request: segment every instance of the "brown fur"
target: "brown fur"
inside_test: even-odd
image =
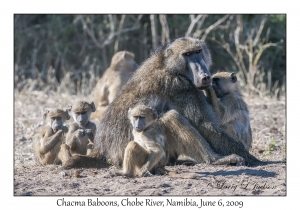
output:
[[[240,86],[234,73],[224,72],[219,72],[213,75],[213,86],[206,90],[208,99],[212,105],[215,112],[220,120],[222,126],[232,135],[243,144],[245,148],[249,151],[251,147],[252,141],[252,134],[250,125],[250,121],[248,108],[246,102],[243,100],[242,95],[240,90]]]
[[[96,108],[96,112],[91,115],[92,118],[101,119],[108,105],[113,101],[124,85],[132,75],[138,66],[134,60],[134,54],[127,51],[120,51],[115,54],[112,58],[111,64],[109,68],[105,71],[101,79],[97,83],[95,88],[93,91],[93,97],[95,104]]]
[[[74,154],[89,155],[92,150],[94,145],[93,140],[94,142],[94,137],[96,130],[96,126],[93,122],[89,121],[91,113],[95,111],[95,107],[93,102],[90,104],[84,101],[77,101],[74,105],[69,107],[69,109],[71,112],[75,122],[74,122],[69,126],[69,130],[66,137],[66,142],[70,147],[72,156]],[[80,120],[84,120],[84,124],[80,124]]]
[[[242,164],[245,159],[250,166],[260,162],[245,149],[242,143],[230,136],[220,125],[211,106],[203,93],[199,94],[199,90],[207,89],[211,83],[211,77],[208,69],[211,63],[210,54],[205,44],[201,41],[196,39],[186,37],[177,39],[170,43],[160,46],[143,64],[123,88],[121,92],[118,96],[109,106],[103,117],[99,123],[99,130],[97,130],[95,138],[95,147],[90,155],[91,158],[102,159],[103,158],[116,165],[121,165],[124,157],[124,151],[128,143],[133,139],[130,121],[127,116],[127,110],[155,95],[166,100],[165,108],[166,112],[162,122],[166,137],[168,140],[168,146],[172,145],[173,151],[168,147],[169,155],[169,160],[176,159],[179,155],[183,154],[192,158],[198,163],[227,164]],[[80,161],[84,167],[85,162],[80,159],[69,161],[69,166],[75,165],[78,166]]]
[[[71,156],[70,149],[67,145],[63,143],[65,140],[65,136],[68,130],[69,129],[62,124],[70,118],[67,111],[64,111],[60,109],[54,109],[50,111],[46,110],[45,109],[44,118],[48,123],[48,124],[42,127],[40,131],[40,138],[36,138],[34,141],[34,145],[35,155],[38,162],[43,165],[50,164],[64,164]],[[59,121],[60,125],[58,125],[58,130],[54,131],[57,127],[57,121]],[[56,120],[53,121],[54,117]]]

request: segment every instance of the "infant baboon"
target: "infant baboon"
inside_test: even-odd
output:
[[[246,104],[242,97],[240,86],[235,73],[223,72],[218,72],[212,76],[213,80],[212,87],[206,90],[207,96],[209,101],[212,105],[215,112],[220,120],[222,126],[232,135],[243,144],[248,151],[251,149],[252,139],[252,134],[250,124],[249,112]]]
[[[69,106],[68,110],[71,112],[75,122],[74,122],[69,126],[69,130],[66,136],[66,144],[70,146],[70,150],[72,155],[75,154],[87,155],[92,151],[93,147],[94,137],[96,129],[96,125],[92,122],[90,120],[90,116],[92,112],[95,112],[95,106],[93,102],[89,104],[89,103],[82,101],[77,101],[73,106]]]
[[[129,142],[126,148],[123,163],[123,171],[116,171],[116,175],[125,175],[131,177],[137,177],[150,176],[154,173],[159,173],[168,174],[173,177],[184,178],[196,178],[196,174],[178,174],[169,171],[164,168],[167,163],[167,159],[168,154],[166,138],[162,127],[157,119],[158,115],[156,110],[148,106],[142,105],[138,105],[132,109],[130,108],[128,112],[128,116],[130,120],[133,130],[132,130],[134,141]]]
[[[64,164],[71,156],[69,149],[71,149],[67,145],[63,143],[65,139],[65,135],[68,131],[67,127],[62,124],[66,121],[70,119],[68,112],[60,109],[54,109],[50,111],[48,110],[44,110],[43,118],[49,123],[42,127],[40,131],[41,139],[34,139],[34,148],[37,161],[43,165],[50,164]]]
[[[93,96],[95,104],[97,111],[90,116],[93,118],[101,119],[103,114],[107,107],[115,98],[120,91],[123,86],[128,80],[132,75],[138,66],[134,59],[134,54],[127,51],[120,51],[115,54],[112,58],[110,66],[104,73],[101,79],[97,83],[96,87],[93,91]]]

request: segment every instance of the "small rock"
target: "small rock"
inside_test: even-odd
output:
[[[168,184],[163,184],[160,186],[165,187],[170,187],[170,185]]]
[[[63,171],[59,173],[60,176],[64,177],[68,174],[67,173]]]
[[[21,141],[26,141],[27,140],[23,135],[22,137],[17,140]]]

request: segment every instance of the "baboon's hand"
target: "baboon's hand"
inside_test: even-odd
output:
[[[78,129],[77,131],[77,135],[76,133],[77,137],[82,137],[86,134],[85,133],[84,129]]]
[[[142,168],[137,172],[137,176],[140,177],[149,177],[153,175],[146,169]]]
[[[68,132],[68,128],[66,126],[62,126],[61,129],[64,133],[67,133]]]
[[[94,135],[91,129],[86,129],[85,132],[85,136],[89,138],[93,138]]]

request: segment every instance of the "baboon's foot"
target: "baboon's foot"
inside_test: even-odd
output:
[[[245,161],[244,158],[241,157],[235,154],[231,154],[233,155],[226,156],[212,163],[214,165],[228,165],[239,166],[243,166],[245,165]]]
[[[155,170],[155,174],[158,175],[167,175],[170,171],[164,168],[156,168]]]
[[[124,174],[123,170],[117,169],[115,171],[114,169],[114,174],[117,176],[123,176]]]
[[[137,173],[137,177],[149,177],[154,176],[146,169],[140,169]]]

